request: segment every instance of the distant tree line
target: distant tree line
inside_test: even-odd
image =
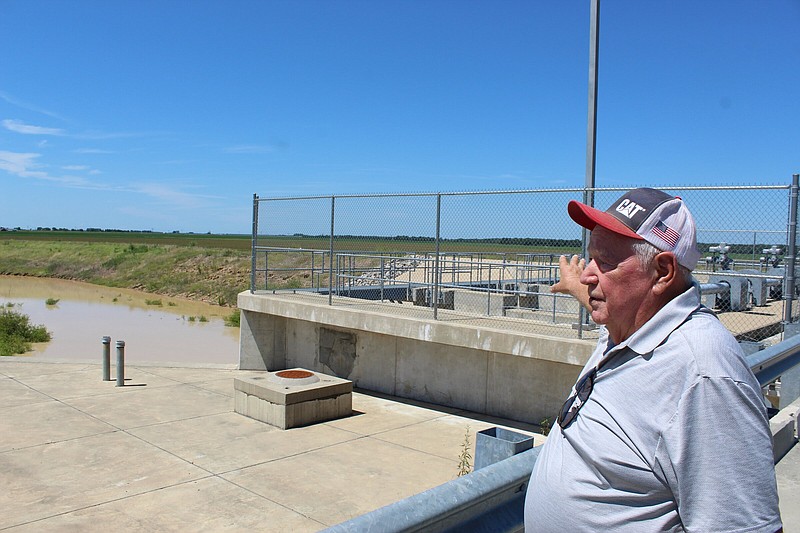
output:
[[[125,233],[142,233],[146,234],[161,233],[167,233],[150,230],[130,230],[111,228],[97,228],[99,227],[77,228],[38,227],[34,230],[24,229],[20,227],[9,228],[7,227],[0,227],[0,231],[28,231],[51,232],[90,232]],[[178,230],[173,230],[170,234],[181,234],[182,232]],[[185,232],[189,235],[195,234],[195,232]],[[211,235],[211,232],[207,232],[206,235]]]
[[[455,243],[484,244],[515,246],[528,246],[577,249],[581,247],[581,239],[558,239],[535,237],[491,237],[487,238],[440,238],[441,242]],[[435,242],[435,238],[430,236],[419,236],[405,235],[385,236],[342,234],[336,234],[335,239],[352,240],[367,240],[381,242]],[[164,233],[151,230],[129,230],[92,227],[81,229],[77,229],[50,227],[37,227],[35,231],[46,232],[84,232],[160,234]],[[730,255],[750,255],[754,253],[761,255],[764,249],[770,248],[773,244],[759,244],[745,243],[741,244],[727,243]],[[299,233],[295,233],[290,236],[297,239],[330,239],[330,234],[310,235]],[[698,247],[702,254],[711,254],[709,248],[720,244],[719,243],[698,243]],[[0,227],[0,231],[33,231],[20,228]],[[270,235],[265,237],[281,238],[287,235]],[[175,230],[170,234],[181,234],[182,232]],[[200,235],[194,232],[185,232],[189,235]],[[781,247],[783,254],[787,251]],[[210,231],[205,235],[213,235]]]
[[[112,229],[108,229],[92,227],[84,228],[69,228],[47,227],[37,227],[35,231],[49,232],[49,231],[72,232],[108,232],[131,233],[155,233],[151,230],[134,230]],[[23,231],[21,228],[17,227],[12,230],[15,231]],[[7,231],[11,231],[7,228],[0,228],[0,230]]]
[[[489,238],[440,238],[440,242],[488,244],[497,244],[519,246],[540,246],[563,247],[581,247],[581,239],[555,239],[528,237],[491,237]],[[435,242],[435,237],[425,236],[412,236],[406,235],[382,236],[341,234],[336,234],[335,239],[358,240],[412,242]],[[331,235],[307,235],[295,232],[291,237],[302,239],[328,239]],[[270,237],[281,237],[274,235]]]

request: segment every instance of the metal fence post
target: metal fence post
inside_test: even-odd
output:
[[[331,217],[329,250],[330,254],[329,261],[329,285],[328,304],[332,306],[333,282],[333,264],[334,242],[334,233],[335,211],[335,196],[331,196]]]
[[[794,174],[792,180],[789,211],[787,254],[788,262],[786,266],[786,286],[784,296],[784,315],[783,317],[784,325],[792,322],[792,306],[794,298],[795,286],[795,272],[796,252],[797,219],[798,213],[797,207],[798,197],[798,188],[800,188],[800,174]]]
[[[103,352],[103,364],[102,362],[103,381],[111,381],[110,374],[110,348],[111,336],[102,336]]]
[[[256,256],[257,239],[258,225],[258,195],[254,193],[253,198],[252,234],[251,249],[251,269],[250,292],[254,294],[256,283],[256,267],[257,263]],[[265,272],[265,279],[267,275]],[[266,288],[266,282],[265,284],[265,290]]]
[[[433,276],[434,288],[432,297],[433,299],[433,316],[434,320],[438,320],[438,304],[440,275],[440,235],[441,201],[441,193],[437,193],[436,217],[435,254],[434,269]]]
[[[121,340],[116,342],[116,386],[119,387],[124,386],[124,352],[125,342]]]
[[[492,266],[490,262],[488,269],[488,277],[486,289],[487,289],[487,307],[486,312],[487,316],[491,316],[491,295],[492,291],[491,287],[492,281]]]
[[[385,273],[385,257],[382,252],[380,259],[380,301],[382,302],[384,301],[385,281],[384,283]]]
[[[312,250],[311,255],[311,276],[310,280],[311,280],[312,289],[316,289],[315,282],[314,282],[316,274],[315,266],[315,262],[316,252]]]

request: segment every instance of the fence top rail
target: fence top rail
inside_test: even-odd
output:
[[[479,251],[469,252],[440,252],[439,255],[444,260],[449,260],[449,258],[474,257],[497,257],[501,258],[514,257],[521,257],[526,259],[535,258],[553,258],[565,254],[557,253],[535,252],[523,252],[511,251],[507,252]],[[377,251],[350,251],[334,252],[336,255],[345,256],[367,256],[384,257],[388,255],[395,256],[399,254],[406,254],[400,258],[421,258],[437,254],[433,251],[418,251],[414,252],[394,251],[383,252]]]
[[[314,253],[323,253],[327,254],[331,251],[322,249],[299,248],[291,247],[282,247],[260,246],[255,246],[252,248],[256,251],[281,252],[291,252]]]
[[[255,198],[257,202],[338,199],[375,198],[418,197],[490,195],[515,194],[550,193],[581,193],[585,191],[600,192],[609,192],[628,191],[632,187],[618,187],[584,188],[551,188],[469,191],[398,193],[366,193],[296,196]],[[734,190],[790,190],[791,184],[784,185],[739,185],[717,186],[666,186],[658,188],[665,191],[711,191]]]
[[[727,229],[705,228],[697,228],[697,231],[713,232],[736,233],[746,233],[750,234],[755,233],[774,233],[783,235],[787,232],[784,230],[771,230],[749,229]]]

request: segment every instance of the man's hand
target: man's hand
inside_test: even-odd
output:
[[[583,307],[590,311],[588,287],[580,282],[580,277],[585,267],[585,260],[576,255],[571,256],[569,261],[566,256],[562,255],[559,260],[560,276],[560,281],[551,287],[551,293],[557,293],[568,294],[576,298]]]

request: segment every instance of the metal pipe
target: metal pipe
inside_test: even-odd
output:
[[[786,278],[786,289],[783,295],[785,300],[784,307],[784,315],[783,320],[784,324],[788,324],[792,322],[792,306],[794,298],[795,286],[796,239],[798,208],[797,210],[798,194],[798,188],[800,188],[800,174],[793,174],[790,198],[790,208],[788,226],[787,260],[785,280]]]
[[[315,252],[311,251],[311,269],[310,278],[312,289],[316,289],[315,280],[316,273],[315,264]]]
[[[591,0],[590,7],[590,50],[588,88],[588,111],[585,182],[583,202],[587,205],[594,206],[594,196],[596,161],[597,104],[598,94],[599,53],[600,15],[600,0]],[[589,230],[582,228],[582,256],[588,259]],[[583,324],[587,317],[585,308],[579,306],[578,338],[583,338]]]
[[[385,258],[382,254],[380,257],[380,301],[383,302],[384,300],[384,290],[385,284],[384,280],[385,278]]]
[[[124,353],[125,341],[120,340],[116,342],[116,386],[119,387],[124,386]]]
[[[491,313],[491,295],[492,273],[492,266],[493,265],[489,264],[488,271],[488,279],[486,288],[487,290],[487,306],[486,313],[488,317]]]
[[[700,284],[700,291],[701,295],[706,295],[728,293],[730,290],[730,284],[724,281],[716,283],[708,283]]]
[[[110,350],[111,336],[102,336],[103,352],[103,364],[102,368],[103,376],[103,381],[111,381],[110,374]]]
[[[599,33],[599,6],[600,0],[591,0],[590,17],[590,51],[588,85],[588,108],[587,131],[586,161],[585,180],[586,188],[584,192],[587,205],[593,206],[593,190],[595,186],[596,152],[597,112],[598,86]]]

